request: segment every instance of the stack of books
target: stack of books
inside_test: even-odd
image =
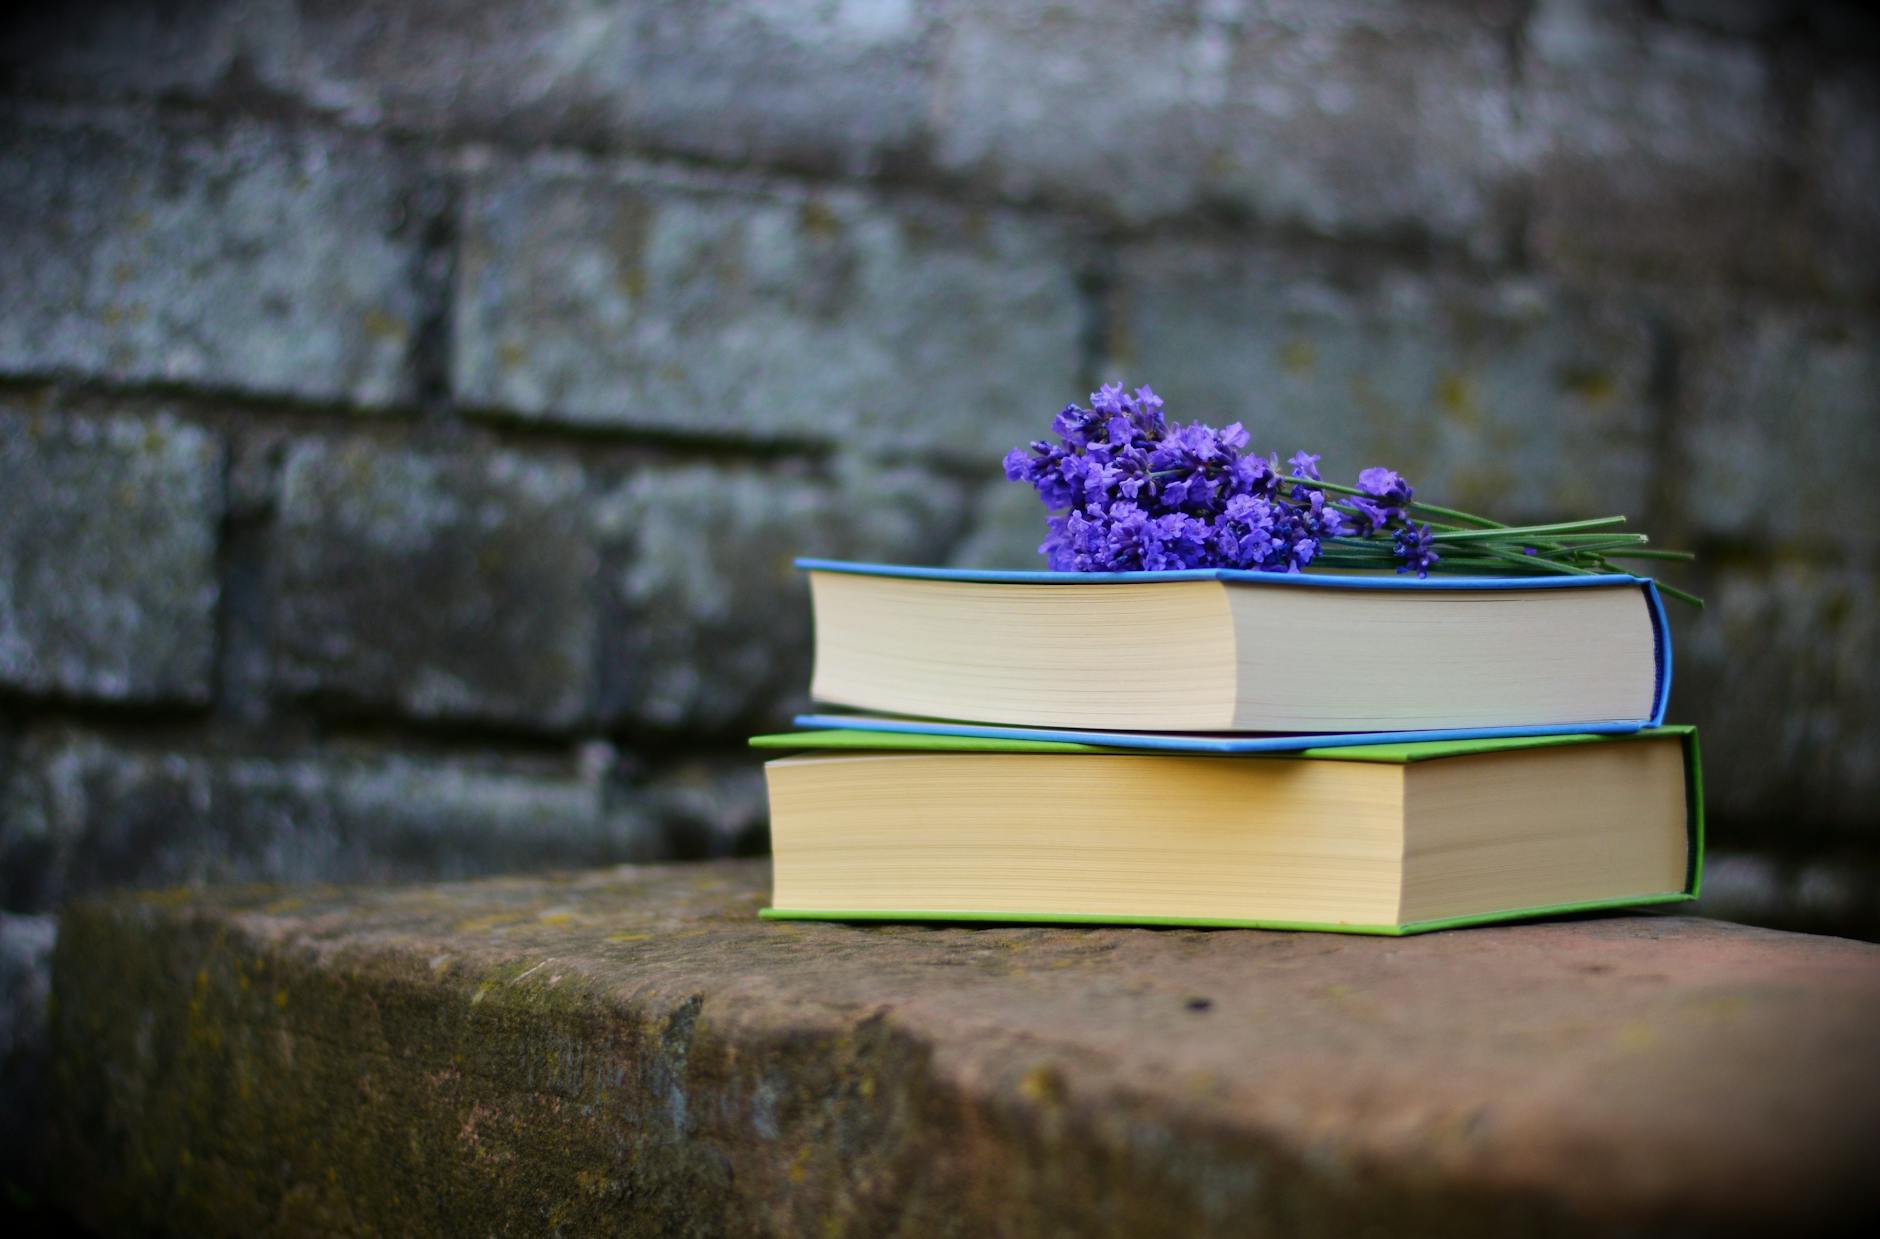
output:
[[[814,699],[844,711],[799,716],[798,731],[751,742],[791,753],[766,764],[775,865],[772,918],[1237,926],[1398,934],[1533,916],[1695,899],[1703,860],[1701,780],[1695,729],[1662,725],[1672,672],[1668,627],[1654,584],[1633,576],[1403,578],[1199,570],[1091,575],[925,569],[806,560],[815,614]]]

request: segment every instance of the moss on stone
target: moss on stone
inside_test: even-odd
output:
[[[1768,1098],[1710,1105],[1707,1157],[1674,1164],[1645,1097],[1559,1098],[1551,1111],[1500,1098],[1542,1056],[1555,1076],[1605,1070],[1596,1038],[1571,1040],[1610,1006],[1656,1036],[1625,1051],[1676,1093],[1691,1052],[1726,1057],[1774,1025],[1810,1045],[1866,1036],[1877,1002],[1870,949],[1663,918],[1585,922],[1394,942],[1283,935],[1056,929],[775,926],[757,921],[763,866],[737,864],[418,888],[127,897],[73,908],[57,945],[56,1064],[63,1200],[101,1233],[1039,1234],[1548,1232],[1680,1219],[1698,1228],[1775,1202],[1718,1176],[1751,1157],[1778,1163],[1784,1208],[1841,1203],[1840,1162],[1754,1132],[1744,1117]],[[1510,1172],[1506,1159],[1556,1125],[1570,1146],[1616,1107],[1640,1122],[1608,1133],[1615,1151],[1657,1165],[1652,1175],[1590,1183],[1571,1155]],[[1609,960],[1606,972],[1562,972],[1556,993],[1504,1008],[1501,1027],[1444,1027],[1542,961],[1581,954]],[[1740,977],[1730,1020],[1717,1020],[1719,968],[1748,968],[1730,936],[1752,935],[1762,971]],[[1767,980],[1803,960],[1814,978],[1806,1017]],[[1712,961],[1702,987],[1638,979],[1680,957]],[[1377,1018],[1353,1022],[1343,1008],[1360,992]],[[1701,1017],[1703,1044],[1679,1037]]]

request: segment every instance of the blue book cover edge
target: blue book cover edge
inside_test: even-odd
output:
[[[1460,739],[1586,733],[1604,734],[1634,731],[1664,724],[1670,696],[1673,664],[1670,626],[1660,593],[1653,579],[1631,575],[1484,577],[1461,576],[1428,578],[1263,572],[1231,569],[1186,569],[1154,572],[1076,573],[1030,570],[987,570],[894,565],[798,557],[794,565],[801,570],[964,582],[1026,584],[1085,584],[1212,580],[1227,583],[1317,588],[1428,591],[1555,588],[1643,587],[1655,636],[1654,658],[1656,679],[1653,714],[1643,720],[1594,722],[1539,728],[1501,728],[1414,732],[1366,733],[1367,739],[1343,743],[1377,743],[1432,739]],[[1054,739],[1075,736],[1078,742],[1118,744],[1115,740],[1084,741],[1083,735],[1112,733],[1046,732],[1027,729],[937,731],[951,724],[921,724],[897,729],[917,732],[926,728],[938,734],[1009,736],[1015,734]],[[1185,751],[1256,752],[1332,746],[1340,737],[1286,737],[1281,747],[1218,749],[1189,748]],[[813,726],[858,727],[855,720],[817,723]],[[811,714],[797,720],[835,717]]]
[[[1227,736],[998,726],[836,714],[808,713],[793,717],[793,725],[805,729],[842,729],[897,734],[947,735],[995,739],[1042,740],[1151,751],[1217,754],[1292,753],[1304,749],[1439,741],[1571,735],[1622,735],[1644,731],[1644,723],[1626,720],[1505,728],[1472,728],[1309,734]]]

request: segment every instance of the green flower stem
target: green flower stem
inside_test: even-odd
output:
[[[1586,520],[1529,526],[1506,527],[1490,530],[1473,530],[1432,534],[1433,541],[1491,540],[1518,542],[1524,540],[1532,542],[1535,537],[1574,530],[1600,528],[1625,523],[1626,518],[1621,515]]]
[[[1604,552],[1608,558],[1643,559],[1652,559],[1688,562],[1696,560],[1696,556],[1693,552],[1673,550],[1646,549]]]
[[[1485,529],[1502,529],[1507,527],[1494,520],[1435,505],[1413,500],[1408,506],[1414,511],[1463,522]]]
[[[1353,516],[1364,516],[1361,510],[1352,505],[1334,502],[1328,502],[1328,506],[1340,512]],[[1433,530],[1455,530],[1465,528],[1462,526],[1430,520],[1426,522]]]
[[[1413,500],[1408,506],[1416,511],[1483,529],[1505,529],[1500,523],[1484,517]],[[1298,485],[1302,485],[1308,489],[1318,489],[1370,499],[1377,498],[1359,488],[1322,480],[1292,479]]]
[[[1595,556],[1601,556],[1614,551],[1637,546],[1636,542],[1620,540],[1590,542],[1564,546],[1554,546],[1544,542],[1522,544],[1535,546],[1539,554],[1556,557]]]
[[[1703,609],[1705,604],[1702,598],[1667,584],[1661,581],[1656,581],[1657,588],[1663,593],[1693,606],[1698,609]]]
[[[1553,570],[1559,574],[1578,575],[1599,575],[1598,571],[1557,560],[1527,555],[1517,550],[1506,549],[1491,543],[1482,543],[1479,548],[1499,559]]]
[[[1577,548],[1583,544],[1642,545],[1649,542],[1649,536],[1639,533],[1620,533],[1613,530],[1594,533],[1569,533],[1548,535],[1537,541]]]

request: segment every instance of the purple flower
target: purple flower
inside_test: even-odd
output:
[[[1007,480],[1031,482],[1034,472],[1033,455],[1026,448],[1015,448],[1007,454],[1004,460],[1004,470]]]
[[[1217,429],[1200,422],[1170,423],[1162,400],[1147,386],[1128,391],[1119,383],[1107,383],[1091,394],[1089,408],[1069,404],[1052,419],[1057,442],[1039,441],[1007,454],[1003,462],[1006,478],[1033,486],[1048,510],[1047,535],[1039,549],[1054,570],[1091,572],[1223,567],[1279,572],[1298,571],[1321,557],[1328,539],[1396,533],[1399,557],[1422,572],[1436,557],[1426,538],[1401,529],[1412,489],[1396,472],[1380,468],[1365,469],[1358,482],[1365,495],[1336,506],[1319,487],[1319,455],[1295,452],[1283,476],[1277,455],[1262,456],[1249,450],[1250,435],[1239,421]],[[1340,506],[1359,513],[1355,523]]]
[[[1085,446],[1089,439],[1089,432],[1098,419],[1094,413],[1070,403],[1053,418],[1052,430],[1065,442],[1066,446],[1074,449]]]
[[[1412,493],[1412,488],[1398,473],[1383,467],[1369,467],[1359,472],[1358,487],[1367,493],[1393,505],[1400,506],[1408,502]]]
[[[1420,578],[1426,578],[1430,569],[1439,563],[1440,557],[1434,548],[1430,527],[1410,523],[1397,530],[1393,538],[1393,546],[1396,556],[1403,561],[1396,570],[1401,574],[1414,570]]]

